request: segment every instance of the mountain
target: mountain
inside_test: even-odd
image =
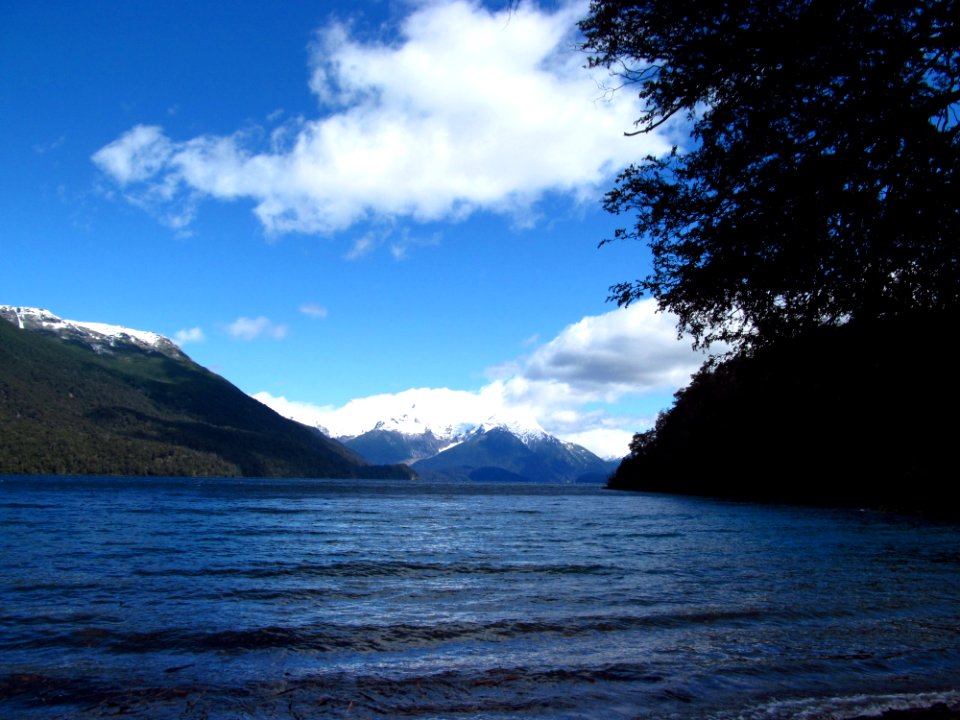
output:
[[[197,475],[299,477],[411,477],[409,467],[370,465],[341,444],[281,416],[190,359],[171,340],[154,333],[98,323],[67,321],[45,310],[0,305],[0,403],[0,473],[15,474]]]
[[[48,335],[54,335],[63,340],[86,346],[98,354],[110,354],[126,347],[148,352],[154,351],[176,360],[189,360],[174,342],[163,336],[156,333],[131,329],[119,326],[102,323],[65,320],[44,309],[0,305],[0,317],[16,325],[22,330],[29,330]]]
[[[434,422],[417,416],[413,407],[410,412],[378,422],[374,428],[358,436],[339,438],[346,446],[360,454],[371,463],[403,462],[409,464],[422,477],[447,480],[534,482],[605,482],[618,463],[604,461],[582,446],[563,442],[547,433],[535,423],[491,418],[480,424],[465,422]]]
[[[582,446],[564,442],[544,432],[524,432],[505,424],[496,424],[492,426],[482,425],[466,435],[460,442],[434,456],[413,463],[412,468],[423,477],[435,476],[450,479],[492,482],[499,481],[557,482],[561,483],[584,482],[604,482],[618,464],[602,460]]]
[[[338,439],[347,447],[371,463],[384,464],[399,463],[412,464],[416,461],[434,456],[450,445],[450,441],[436,436],[429,429],[421,434],[408,434],[395,430],[385,429],[379,424],[373,429],[355,437]]]

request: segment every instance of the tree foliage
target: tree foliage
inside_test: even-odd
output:
[[[645,104],[636,132],[648,132],[671,121],[689,130],[689,141],[665,157],[651,157],[625,170],[605,200],[608,211],[635,215],[634,225],[618,230],[615,237],[648,240],[653,251],[653,270],[647,277],[611,287],[612,296],[624,305],[649,292],[680,318],[680,327],[705,346],[719,339],[744,348],[855,319],[895,318],[919,310],[950,310],[960,299],[958,235],[960,228],[960,37],[958,0],[837,0],[639,1],[594,0],[582,27],[591,65],[609,67]]]
[[[673,407],[659,416],[654,428],[634,436],[630,452],[609,482],[615,488],[829,505],[846,505],[915,511],[960,518],[950,467],[954,467],[957,424],[951,416],[960,399],[960,382],[954,353],[940,339],[944,321],[955,327],[960,317],[939,312],[868,322],[854,320],[841,327],[824,326],[796,338],[782,339],[698,372],[689,386],[678,392]]]

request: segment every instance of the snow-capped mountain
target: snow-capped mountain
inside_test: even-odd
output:
[[[391,457],[390,462],[404,462],[410,464],[448,450],[474,437],[498,428],[511,433],[525,444],[532,444],[550,437],[536,422],[522,422],[515,418],[503,419],[490,417],[482,422],[458,421],[451,422],[449,417],[440,420],[424,418],[409,412],[377,422],[370,430],[357,435],[340,435],[338,439],[365,457]]]
[[[0,318],[12,323],[23,329],[54,334],[64,339],[83,343],[99,354],[108,354],[123,346],[149,351],[155,351],[176,359],[181,359],[185,357],[181,350],[172,340],[154,332],[138,330],[104,323],[66,320],[45,309],[16,306],[0,305]]]
[[[446,441],[450,445],[460,442],[468,436],[477,432],[483,432],[496,428],[502,428],[514,434],[525,443],[533,442],[549,436],[535,420],[521,420],[517,418],[503,418],[491,416],[480,422],[472,422],[465,419],[453,422],[448,419],[434,420],[408,413],[377,422],[372,430],[397,432],[409,436],[432,434],[435,438]]]
[[[216,374],[194,363],[163,335],[108,324],[65,320],[47,310],[2,304],[0,316],[0,474],[161,475],[277,477],[410,478],[413,474],[407,466],[374,467],[341,445],[277,414]]]
[[[309,407],[261,393],[255,397],[287,417],[315,427],[322,421],[329,434],[370,462],[375,464],[404,463],[414,468],[420,476],[456,480],[556,482],[604,481],[620,462],[601,459],[583,446],[562,441],[551,435],[530,415],[519,412],[490,412],[498,403],[485,398],[443,389],[412,389],[392,396],[377,396],[350,402],[338,413],[316,413]]]
[[[450,442],[436,436],[429,430],[421,434],[405,434],[395,430],[375,429],[357,436],[336,438],[342,443],[368,461],[378,464],[387,464],[402,463],[410,465],[419,460],[431,457],[451,446]]]
[[[277,414],[219,376],[194,362],[160,334],[100,323],[67,321],[46,310],[16,306],[0,306],[0,474],[50,474],[236,476],[279,477],[410,478],[413,474],[407,466],[373,467],[339,444]]]
[[[356,436],[337,438],[371,463],[405,463],[410,465],[422,476],[453,480],[559,482],[594,481],[603,482],[616,465],[601,459],[582,446],[563,442],[548,433],[535,422],[492,417],[483,422],[435,423],[409,413],[378,422],[371,430]]]
[[[603,482],[618,464],[602,460],[582,446],[564,442],[546,433],[518,432],[505,424],[498,424],[491,427],[479,426],[455,445],[431,457],[413,462],[412,467],[420,476],[454,480],[528,482]]]

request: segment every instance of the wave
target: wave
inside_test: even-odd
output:
[[[796,615],[789,611],[774,613],[762,608],[747,608],[740,610],[689,611],[640,615],[590,615],[579,617],[568,615],[555,619],[529,619],[509,618],[484,621],[441,621],[427,617],[424,622],[372,623],[320,623],[302,626],[270,626],[239,629],[202,631],[187,627],[131,632],[104,625],[85,625],[66,632],[10,632],[0,643],[2,649],[71,648],[97,648],[116,653],[189,652],[193,653],[216,652],[238,653],[270,649],[281,649],[289,651],[374,653],[405,651],[452,643],[497,643],[511,640],[545,643],[548,636],[553,644],[563,639],[604,635],[620,638],[639,631],[688,630],[720,625],[736,628],[797,620]],[[822,658],[831,660],[868,659],[872,655],[865,652],[855,655],[835,655]],[[30,624],[12,616],[12,626]],[[73,616],[80,623],[82,616]]]
[[[28,717],[61,717],[73,707],[90,717],[125,716],[195,720],[214,720],[239,717],[300,718],[354,717],[377,718],[448,718],[457,716],[479,718],[568,718],[597,719],[647,717],[670,718],[710,718],[714,720],[835,720],[879,714],[885,711],[930,707],[941,703],[956,708],[960,700],[959,692],[825,694],[789,696],[753,704],[742,702],[733,694],[722,704],[703,703],[676,678],[653,672],[644,663],[620,663],[601,666],[542,668],[518,666],[394,675],[374,673],[318,672],[295,677],[273,677],[237,684],[197,682],[189,676],[191,665],[169,667],[163,683],[119,682],[115,679],[14,672],[0,678],[0,701]]]
[[[616,566],[596,563],[581,564],[569,563],[544,564],[519,562],[513,563],[494,563],[392,560],[360,560],[356,561],[337,561],[326,563],[295,563],[287,564],[271,563],[265,566],[242,566],[191,568],[135,569],[133,574],[145,577],[202,577],[221,576],[253,579],[334,577],[351,578],[408,577],[416,576],[431,577],[469,575],[537,574],[550,575],[622,575],[622,570]]]

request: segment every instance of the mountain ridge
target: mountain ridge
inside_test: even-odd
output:
[[[527,482],[605,482],[620,462],[620,458],[604,460],[583,446],[561,440],[551,435],[532,417],[515,411],[501,414],[487,414],[475,407],[463,407],[445,398],[432,397],[427,403],[416,399],[412,402],[396,403],[379,418],[361,412],[336,420],[342,432],[334,425],[330,434],[370,462],[408,464],[421,476],[441,480],[489,480]],[[281,399],[276,408],[294,419],[302,418],[314,427],[321,427],[309,413],[301,413],[296,404]],[[275,403],[277,399],[264,393],[256,395],[268,404]]]
[[[46,333],[88,344],[95,353],[110,353],[119,344],[131,344],[145,349],[157,351],[170,357],[182,360],[188,358],[179,346],[169,338],[154,332],[138,330],[121,326],[103,323],[68,320],[60,317],[46,309],[20,306],[0,305],[0,317],[17,325],[19,329]]]
[[[436,476],[452,479],[477,481],[542,482],[570,483],[587,482],[604,483],[617,464],[603,460],[581,446],[564,442],[546,433],[535,437],[523,437],[507,426],[501,424],[490,428],[481,426],[456,445],[432,457],[413,463],[412,468],[423,477]]]
[[[422,477],[451,480],[537,482],[604,482],[619,463],[603,460],[582,446],[562,441],[542,430],[499,422],[479,424],[454,435],[439,437],[423,422],[424,433],[412,434],[384,428],[390,425],[380,421],[372,429],[358,436],[338,439],[370,462],[401,462],[409,465]]]
[[[192,360],[169,339],[157,334],[112,325],[63,320],[48,310],[5,305],[0,310],[0,396],[0,474],[203,475],[298,477],[412,477],[410,469],[402,466],[379,467],[367,463],[344,445],[283,417]]]

